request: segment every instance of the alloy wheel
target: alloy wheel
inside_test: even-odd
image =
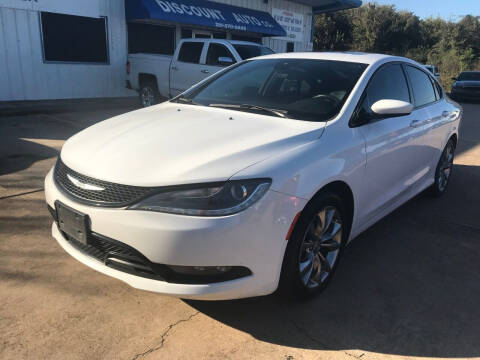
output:
[[[303,238],[299,255],[299,273],[304,286],[311,289],[316,288],[326,280],[330,274],[337,260],[341,245],[342,237],[342,222],[341,215],[337,208],[333,206],[326,206],[319,211],[313,218],[308,226]]]
[[[141,91],[141,99],[143,107],[148,107],[154,105],[155,98],[155,94],[152,88],[150,87],[143,87]]]
[[[451,173],[453,165],[454,151],[454,147],[452,142],[449,142],[443,153],[440,161],[440,165],[436,180],[437,186],[439,191],[442,192],[446,189]]]

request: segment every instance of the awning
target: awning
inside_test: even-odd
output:
[[[127,21],[136,21],[155,20],[210,27],[236,31],[242,31],[261,34],[267,36],[286,36],[286,32],[273,18],[269,13],[240,7],[223,4],[205,0],[177,0],[173,1],[167,0],[125,0],[126,17]]]

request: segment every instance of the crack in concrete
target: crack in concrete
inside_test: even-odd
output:
[[[200,312],[198,311],[196,312],[185,319],[181,319],[178,321],[174,323],[169,325],[166,330],[162,333],[160,343],[158,346],[149,349],[142,353],[137,354],[131,359],[133,360],[137,360],[138,358],[142,358],[149,355],[154,352],[160,350],[163,346],[170,331],[175,327],[181,323],[190,321],[191,319],[200,314]]]
[[[36,189],[34,190],[21,193],[9,195],[8,196],[4,196],[0,197],[0,200],[7,199],[15,197],[17,197],[34,193],[40,192],[44,190],[43,188],[39,189]]]

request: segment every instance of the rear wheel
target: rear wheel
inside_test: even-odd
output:
[[[154,81],[143,81],[141,84],[139,96],[140,96],[141,103],[143,107],[148,107],[157,104],[159,101],[159,94],[157,86]]]
[[[314,199],[304,210],[293,232],[285,254],[279,288],[279,292],[283,297],[300,299],[312,296],[322,291],[329,282],[335,271],[342,253],[347,234],[347,229],[344,207],[340,198],[334,194],[327,192]]]
[[[455,144],[453,140],[454,139],[450,139],[447,144],[443,151],[439,161],[437,165],[435,176],[435,181],[432,187],[432,191],[435,196],[441,196],[446,192],[450,179],[453,167],[454,154],[455,150]]]

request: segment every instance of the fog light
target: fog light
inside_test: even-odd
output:
[[[170,272],[167,276],[167,281],[177,283],[199,284],[210,283],[233,280],[236,279],[251,275],[252,273],[248,268],[241,266],[181,266],[167,265]]]

